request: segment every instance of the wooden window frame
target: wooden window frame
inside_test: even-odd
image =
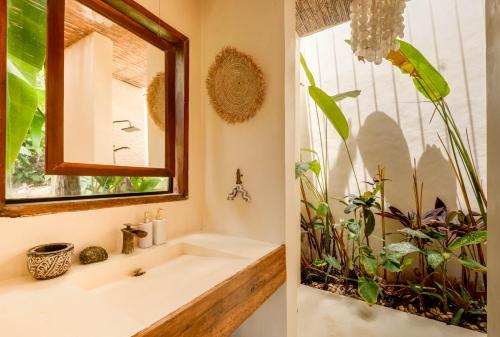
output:
[[[64,155],[64,126],[64,102],[65,58],[64,54],[65,6],[67,0],[47,0],[47,41],[46,64],[46,146],[45,173],[51,175],[106,176],[144,176],[171,177],[175,175],[175,86],[175,50],[171,44],[134,20],[101,0],[74,0],[106,18],[164,52],[165,58],[165,141],[165,156],[164,167],[160,168],[142,167],[65,162]],[[155,17],[155,22],[162,21]]]
[[[188,163],[189,99],[189,39],[136,2],[132,0],[119,0],[120,5],[127,7],[139,14],[144,18],[159,25],[164,33],[162,37],[170,47],[169,55],[170,63],[175,65],[175,76],[170,84],[174,98],[172,107],[175,112],[170,118],[175,119],[174,146],[170,151],[173,155],[171,173],[175,173],[173,179],[173,192],[148,195],[120,196],[121,195],[112,196],[108,195],[101,198],[95,196],[91,199],[81,199],[58,201],[39,202],[35,199],[25,203],[10,203],[6,198],[6,174],[5,170],[6,148],[6,121],[7,71],[6,67],[7,51],[7,0],[0,0],[0,217],[11,217],[28,216],[63,212],[105,208],[172,201],[186,200],[188,196]],[[133,21],[135,29],[147,30],[147,28],[131,18],[124,12],[111,5],[117,0],[78,0],[92,9],[101,8],[112,8],[115,15],[128,22]],[[130,174],[123,171],[119,174],[115,171],[95,170],[95,174],[84,174],[87,175],[120,175],[165,176],[149,172],[145,174]],[[50,6],[58,6],[53,3],[64,3],[64,0],[48,0],[48,6],[49,12],[47,17],[49,21]],[[67,175],[81,175],[71,168]],[[47,132],[52,127],[47,124]],[[50,19],[58,19],[51,16]],[[51,174],[57,174],[53,170]]]

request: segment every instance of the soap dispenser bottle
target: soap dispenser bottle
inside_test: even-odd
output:
[[[153,236],[154,244],[156,245],[160,245],[166,243],[167,239],[167,230],[166,221],[163,214],[163,209],[159,208],[157,211],[156,217],[153,221]]]
[[[153,221],[151,220],[151,216],[149,211],[144,212],[144,218],[143,222],[138,225],[138,229],[147,232],[147,236],[143,237],[144,238],[139,238],[138,242],[138,246],[141,248],[148,248],[152,246],[153,244]]]

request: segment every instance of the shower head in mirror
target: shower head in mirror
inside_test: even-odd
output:
[[[140,129],[134,126],[130,126],[128,127],[122,128],[123,131],[128,132],[135,132],[140,131]]]
[[[116,120],[118,121],[113,121],[113,124],[122,123],[128,123],[128,126],[125,127],[120,130],[122,130],[126,132],[136,132],[141,130],[141,129],[131,124],[130,120]]]

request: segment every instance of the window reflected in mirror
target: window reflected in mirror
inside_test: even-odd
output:
[[[75,0],[66,0],[65,9],[64,36],[64,162],[158,168],[165,168],[165,52],[121,26]]]

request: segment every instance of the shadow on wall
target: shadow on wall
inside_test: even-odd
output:
[[[386,184],[386,200],[388,204],[399,208],[404,212],[415,209],[412,181],[412,173],[413,161],[410,155],[410,151],[402,130],[398,124],[384,112],[376,111],[369,115],[360,129],[357,138],[357,142],[363,162],[371,177],[377,175],[378,165],[385,168],[386,176],[389,180]],[[424,182],[423,199],[423,212],[432,208],[436,197],[440,198],[452,209],[456,209],[457,188],[456,181],[453,175],[449,161],[443,157],[441,150],[436,145],[428,146],[418,161],[417,170],[419,182]]]
[[[444,158],[441,150],[435,145],[427,145],[425,151],[420,158],[417,165],[417,171],[420,177],[424,182],[424,195],[423,206],[425,211],[433,207],[436,196],[443,200],[450,209],[457,209],[457,185],[456,180],[453,174],[450,162]],[[426,190],[432,192],[426,194]]]
[[[331,195],[338,198],[341,198],[349,194],[357,194],[357,192],[350,184],[350,178],[352,175],[352,169],[349,163],[349,158],[345,147],[343,143],[340,143],[336,155],[333,166],[328,174],[329,184],[329,188],[332,192]],[[353,162],[356,162],[357,153],[356,149],[357,145],[355,141],[353,141],[354,137],[347,140],[347,145],[351,154]],[[344,206],[340,203],[336,202],[332,204],[334,213],[335,214],[343,214]],[[361,178],[358,174],[358,179],[362,179]]]

